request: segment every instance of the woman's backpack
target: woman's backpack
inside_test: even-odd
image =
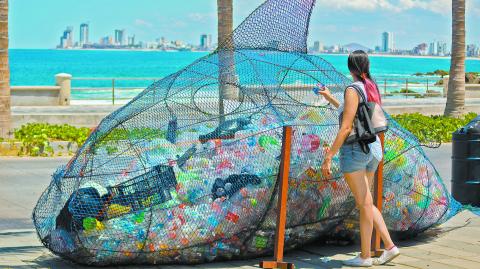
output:
[[[362,89],[357,85],[353,84],[348,87],[354,88],[357,92],[360,98],[360,99],[354,121],[352,133],[348,136],[344,143],[349,144],[359,142],[364,152],[369,152],[368,144],[375,142],[377,134],[382,133],[388,130],[388,124],[383,110],[380,105],[374,102],[368,102],[368,101]]]

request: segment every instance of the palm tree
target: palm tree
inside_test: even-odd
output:
[[[233,27],[233,0],[217,0],[218,18],[218,50],[219,72],[219,107],[220,123],[224,121],[225,108],[224,107],[224,100],[228,99],[232,100],[238,98],[238,92],[233,85],[236,84],[236,80],[234,64],[233,39],[232,37]]]
[[[7,137],[9,134],[11,124],[10,111],[10,76],[8,56],[8,0],[0,0],[0,137]]]
[[[450,116],[457,117],[463,114],[465,109],[465,0],[452,0],[452,47],[450,73],[448,85],[447,101],[444,113],[445,116]]]
[[[229,38],[233,30],[233,0],[217,0],[218,23],[218,44],[219,46],[225,43],[229,44],[233,42],[226,42],[227,38]]]

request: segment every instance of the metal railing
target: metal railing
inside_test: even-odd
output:
[[[415,76],[403,77],[375,77],[378,87],[383,97],[404,97],[406,98],[411,97],[415,98],[436,97],[442,97],[444,85],[439,82],[443,80],[441,77],[419,77]]]
[[[131,100],[136,95],[151,84],[163,78],[160,77],[156,78],[157,77],[72,77],[72,99],[77,100],[81,99],[96,100],[111,101],[113,106],[117,101],[126,100]],[[89,94],[88,98],[82,98],[82,94]],[[91,83],[84,83],[89,82]]]
[[[122,101],[129,101],[144,89],[154,82],[163,79],[160,77],[72,77],[72,100],[92,100],[105,101],[114,105]],[[437,83],[443,79],[440,77],[417,77],[413,76],[405,77],[385,77],[377,76],[375,80],[383,97],[386,98],[414,98],[439,97],[443,97],[443,86]]]

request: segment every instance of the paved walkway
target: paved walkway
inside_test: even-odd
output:
[[[50,181],[50,176],[57,165],[68,162],[68,158],[8,158],[0,158],[0,269],[7,268],[86,268],[62,260],[56,257],[41,245],[33,229],[30,218],[32,209],[41,193]],[[393,264],[397,268],[480,268],[480,217],[465,210],[446,223],[421,235],[413,240],[397,242],[401,248],[402,254]],[[336,246],[323,246],[318,243],[306,246],[301,249],[287,253],[286,260],[294,262],[298,268],[343,268],[340,261],[352,257],[359,246],[340,247]],[[427,154],[439,170],[448,188],[450,187],[451,155],[451,145],[447,144],[436,150],[427,149]],[[257,268],[259,259],[225,262],[191,266],[161,266],[161,268]],[[143,266],[126,268],[155,268]],[[392,268],[386,266],[382,268]]]
[[[375,268],[420,268],[424,269],[431,268],[439,269],[446,268],[469,268],[473,269],[480,268],[480,217],[474,215],[468,211],[463,211],[446,223],[421,235],[413,240],[397,242],[401,249],[402,254],[394,262],[387,266],[379,266]],[[73,268],[78,269],[87,267],[73,264],[56,257],[43,247],[37,239],[34,230],[0,231],[0,268],[22,269],[27,268]],[[286,254],[285,261],[294,262],[297,268],[349,268],[342,267],[341,260],[351,258],[358,247],[354,246],[341,247],[337,246],[323,246],[319,244],[312,244]],[[205,264],[193,266],[160,266],[160,268],[173,268],[177,269],[190,268],[258,268],[258,259]],[[121,268],[159,268],[152,266],[130,266]]]

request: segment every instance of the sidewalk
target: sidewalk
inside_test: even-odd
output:
[[[42,246],[35,233],[30,217],[33,207],[41,193],[51,180],[50,176],[58,165],[68,162],[69,158],[34,158],[2,157],[0,161],[0,226],[0,269],[9,268],[86,268],[59,259]],[[396,242],[401,246],[402,256],[395,260],[395,268],[480,268],[480,217],[465,210],[444,224],[421,235],[413,240]],[[298,268],[343,268],[340,261],[353,256],[353,252],[359,249],[358,245],[345,247],[333,246],[323,246],[319,243],[315,243],[288,253],[285,260],[294,262]],[[424,149],[438,170],[450,190],[451,159],[451,144],[445,144],[439,149]],[[133,266],[124,268],[258,268],[258,259],[242,261],[233,261],[193,266],[162,266],[158,267],[148,266]],[[387,266],[378,268],[392,268]],[[270,256],[263,259],[271,259]]]
[[[446,223],[421,235],[413,240],[397,242],[403,254],[388,266],[379,266],[375,268],[433,268],[437,269],[448,268],[480,268],[480,218],[467,211],[463,211]],[[17,269],[32,268],[73,268],[77,269],[88,268],[62,260],[52,254],[40,244],[33,230],[0,231],[0,268],[13,268]],[[300,249],[287,253],[285,261],[294,262],[297,268],[348,268],[342,266],[341,261],[352,257],[359,246],[350,246],[344,247],[311,244]],[[190,268],[258,268],[258,263],[261,259],[213,263],[191,266],[139,266],[117,267],[116,268],[173,268],[177,269]],[[270,259],[270,256],[263,259]]]

